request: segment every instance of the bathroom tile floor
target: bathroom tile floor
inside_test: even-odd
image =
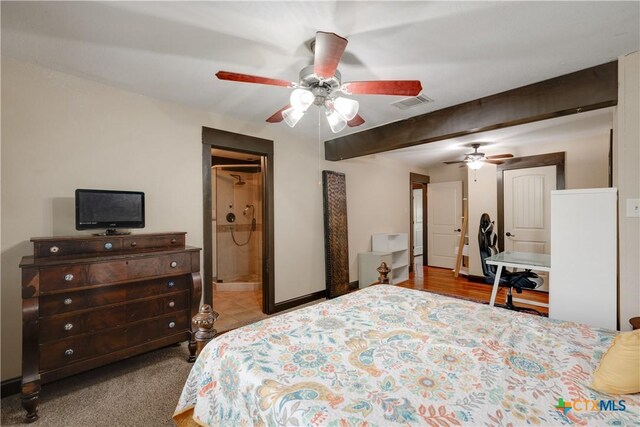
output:
[[[267,315],[262,312],[262,290],[248,291],[221,291],[213,290],[213,309],[220,314],[214,326],[218,333],[225,332],[272,316]],[[299,308],[327,300],[323,298],[298,307]],[[273,316],[284,313],[291,310],[288,310],[272,315]]]
[[[215,311],[219,313],[219,317],[214,326],[218,332],[222,332],[237,328],[257,321],[269,317],[262,312],[262,290],[250,291],[213,291],[213,307]]]

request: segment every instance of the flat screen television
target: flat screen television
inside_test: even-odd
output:
[[[98,229],[106,229],[106,233],[98,233],[107,235],[118,234],[129,234],[116,230],[120,228],[128,229],[133,228],[145,228],[145,196],[143,192],[133,191],[122,191],[87,189],[76,189],[75,194],[75,221],[77,230]]]

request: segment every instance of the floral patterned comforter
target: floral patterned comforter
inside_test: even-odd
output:
[[[519,313],[424,292],[379,284],[333,300],[267,319],[222,335],[207,345],[194,365],[181,395],[173,418],[178,425],[310,425],[315,426],[478,425],[639,425],[640,396],[636,395],[612,396],[601,394],[589,388],[592,373],[615,335],[611,331]]]

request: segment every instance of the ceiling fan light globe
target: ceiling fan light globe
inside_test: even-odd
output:
[[[477,159],[467,163],[467,165],[470,169],[474,170],[478,170],[479,169],[483,166],[484,162],[481,160]]]
[[[311,91],[304,89],[298,88],[293,90],[290,96],[290,103],[292,107],[300,111],[305,112],[308,108],[315,100],[315,96]]]
[[[333,133],[337,133],[344,129],[347,124],[347,120],[340,114],[335,110],[331,111],[327,110],[326,113],[327,120]]]
[[[304,110],[300,110],[293,107],[287,109],[282,112],[282,116],[287,125],[293,128],[303,116],[305,112]]]
[[[333,101],[333,107],[346,121],[350,121],[357,115],[359,107],[359,102],[355,100],[342,97],[336,97]]]

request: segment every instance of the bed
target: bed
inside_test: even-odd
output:
[[[354,426],[425,425],[434,426],[477,425],[639,425],[640,398],[636,395],[611,396],[589,389],[592,373],[614,337],[616,332],[496,308],[486,305],[388,285],[377,285],[322,303],[258,322],[217,337],[205,347],[195,363],[183,389],[174,416],[177,425],[269,425]],[[588,410],[601,400],[607,402],[604,410]]]

